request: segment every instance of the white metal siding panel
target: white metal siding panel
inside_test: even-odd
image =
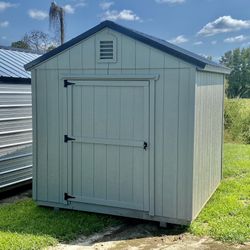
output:
[[[31,174],[32,164],[31,160],[32,150],[32,145],[31,147],[32,140],[31,136],[32,132],[31,111],[31,86],[26,84],[0,83],[0,88],[0,189],[15,184],[25,181],[32,178],[32,172]]]

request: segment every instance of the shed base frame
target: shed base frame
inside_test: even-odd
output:
[[[168,223],[180,225],[190,225],[191,221],[182,219],[164,217],[160,216],[151,216],[146,212],[129,209],[118,208],[114,207],[87,204],[83,203],[76,203],[66,204],[50,202],[42,201],[36,201],[37,205],[42,206],[46,206],[56,208],[61,208],[71,210],[81,211],[88,212],[105,214],[117,216],[133,218],[159,222],[162,224],[166,224]]]

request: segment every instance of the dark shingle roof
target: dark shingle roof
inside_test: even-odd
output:
[[[40,55],[34,52],[32,52],[28,50],[18,49],[4,46],[0,46],[0,77],[22,78],[30,78],[30,72],[29,72],[24,69],[24,65],[34,60],[38,57],[40,56]]]
[[[76,44],[90,36],[96,33],[104,28],[109,28],[113,30],[128,36],[132,38],[155,48],[174,56],[183,60],[200,68],[204,69],[206,65],[214,67],[219,71],[221,70],[223,72],[229,70],[229,69],[219,64],[209,60],[203,57],[191,52],[172,44],[164,40],[133,30],[117,24],[108,20],[101,23],[69,41],[49,52],[29,63],[24,66],[28,70],[40,63],[44,61],[70,47]]]

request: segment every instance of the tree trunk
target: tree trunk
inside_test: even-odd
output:
[[[61,44],[65,43],[64,42],[64,35],[65,37],[64,30],[64,14],[62,10],[60,17],[60,32]]]

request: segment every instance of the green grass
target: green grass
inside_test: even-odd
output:
[[[218,240],[239,243],[250,241],[250,145],[230,144],[225,144],[224,151],[224,169],[223,174],[224,178],[220,186],[195,221],[191,224],[190,229],[191,233],[201,236],[210,236]]]
[[[88,235],[101,230],[108,226],[117,224],[119,221],[109,216],[91,214],[74,211],[61,211],[55,212],[53,209],[41,207],[37,207],[33,201],[28,199],[9,205],[0,206],[0,249],[5,250],[40,249],[44,247],[57,244],[58,242],[67,241],[74,239],[81,234]]]
[[[101,230],[110,225],[115,225],[121,222],[113,217],[86,213],[74,211],[67,211],[61,210],[55,213],[51,208],[37,207],[32,200],[28,199],[9,205],[0,206],[0,250],[17,250],[40,249],[44,247],[57,244],[58,242],[67,241],[74,239],[81,234],[88,235]],[[224,156],[224,178],[220,186],[198,217],[191,225],[189,229],[192,234],[203,236],[210,236],[218,240],[241,243],[250,241],[250,145],[230,144],[226,144]]]

